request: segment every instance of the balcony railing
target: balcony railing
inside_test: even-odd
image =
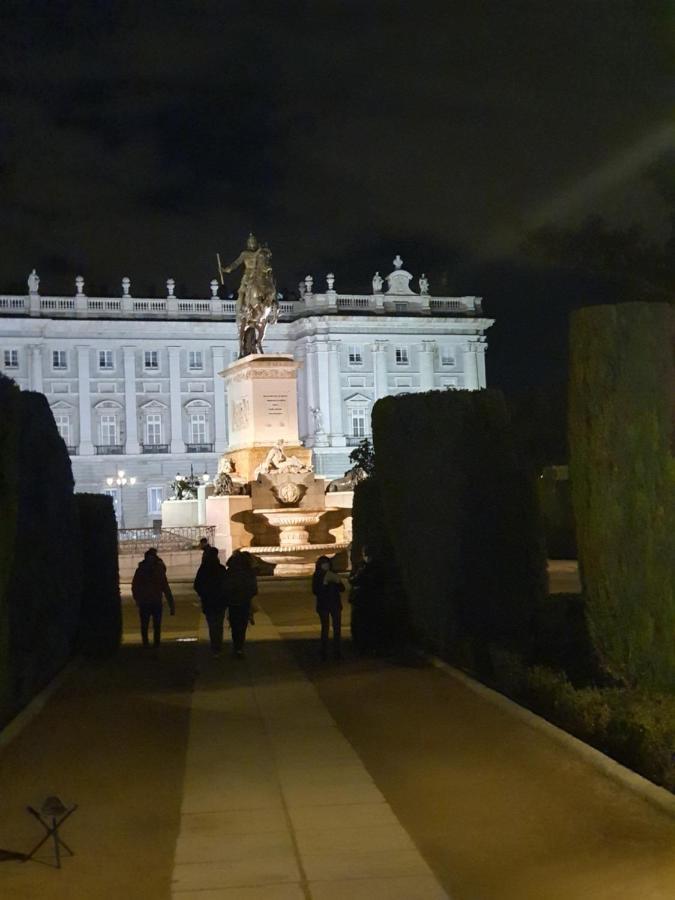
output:
[[[67,453],[68,451],[69,456],[74,456],[78,455],[78,447],[76,446],[70,445],[66,445]]]
[[[191,453],[209,453],[213,452],[214,448],[214,443],[186,443],[186,452]]]
[[[368,435],[355,436],[357,435],[347,435],[346,440],[348,446],[358,446]]]
[[[169,444],[161,444],[157,443],[155,444],[145,444],[141,445],[141,452],[144,454],[169,454]]]
[[[125,448],[123,444],[110,444],[108,445],[95,445],[96,455],[123,455],[125,451]]]

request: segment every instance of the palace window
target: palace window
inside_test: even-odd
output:
[[[18,359],[18,349],[9,349],[4,351],[4,367],[8,369],[17,369],[19,364]]]
[[[203,355],[202,351],[189,351],[188,358],[188,366],[190,370],[199,370],[203,369]]]
[[[164,499],[164,486],[150,486],[147,490],[147,497],[148,515],[161,515],[161,505]]]
[[[99,359],[99,369],[106,370],[112,370],[114,367],[113,350],[100,350],[98,355]]]
[[[57,429],[65,444],[69,446],[71,445],[70,434],[70,417],[66,414],[55,414],[54,418]]]
[[[404,346],[399,346],[395,348],[395,361],[396,365],[408,365],[409,361],[408,348]]]
[[[192,413],[189,420],[190,430],[190,443],[195,444],[204,444],[208,442],[207,418],[205,413]]]
[[[67,352],[64,350],[52,350],[52,369],[57,370],[65,370],[67,367]]]
[[[115,446],[118,442],[118,437],[117,416],[113,414],[102,414],[99,422],[101,445],[106,446]]]
[[[351,431],[352,437],[362,438],[366,436],[367,432],[367,411],[365,407],[353,407],[350,409]]]
[[[362,348],[357,345],[353,345],[348,347],[348,357],[349,365],[354,366],[359,366],[363,364]]]
[[[151,445],[157,445],[162,443],[162,419],[161,414],[154,413],[146,415],[146,444]]]
[[[453,366],[455,363],[455,359],[452,347],[448,346],[443,346],[441,349],[441,364],[444,366]]]
[[[144,369],[155,370],[159,369],[159,364],[158,351],[154,350],[150,351],[144,351]]]

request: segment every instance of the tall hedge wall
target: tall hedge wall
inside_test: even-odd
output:
[[[16,469],[17,511],[13,564],[7,587],[7,599],[9,614],[9,654],[11,702],[15,709],[25,705],[67,661],[74,649],[79,617],[81,584],[81,567],[79,523],[73,495],[73,478],[67,449],[57,430],[46,398],[41,394],[23,391],[18,394],[18,435]]]
[[[591,635],[603,663],[612,673],[632,684],[675,687],[675,486],[670,473],[675,389],[673,357],[674,312],[667,304],[633,303],[580,309],[572,318],[569,414],[570,432],[570,468],[580,565]]]
[[[17,474],[19,403],[20,391],[13,381],[0,374],[0,499],[0,597],[0,724],[8,718],[12,705],[12,696],[9,654],[9,608],[8,587],[14,559],[16,525],[18,505]]]
[[[545,555],[533,477],[520,465],[505,402],[499,391],[448,391],[383,398],[373,408],[373,428],[377,475],[381,490],[383,515],[410,600],[416,630],[431,648],[451,658],[462,656],[464,644],[470,646],[471,663],[480,669],[486,648],[491,642],[527,650],[533,609],[546,593]]]
[[[105,657],[116,652],[121,643],[122,619],[119,579],[117,523],[111,497],[99,494],[76,493],[75,498],[79,514],[81,537],[83,582],[82,587],[82,601],[78,642],[79,649],[88,656]]]

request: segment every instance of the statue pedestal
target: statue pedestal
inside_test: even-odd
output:
[[[281,438],[284,442],[284,452],[299,459],[306,465],[311,465],[311,449],[302,446],[299,439],[297,408],[297,371],[300,364],[289,354],[255,354],[243,358],[231,364],[220,374],[225,379],[228,395],[229,442],[227,453],[234,463],[236,474],[247,481],[254,479],[254,471],[265,459],[270,448]]]
[[[244,448],[270,446],[280,439],[291,447],[299,445],[297,406],[297,371],[299,365],[290,354],[260,355],[255,354],[245,357],[231,364],[220,374],[225,379],[228,395],[229,452]]]

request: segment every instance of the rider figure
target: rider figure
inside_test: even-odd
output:
[[[262,341],[267,324],[276,322],[278,313],[275,287],[271,265],[271,252],[266,245],[260,246],[254,235],[250,234],[247,241],[247,247],[230,265],[223,267],[219,265],[221,280],[223,275],[243,265],[244,271],[239,288],[235,309],[240,341],[240,357],[257,352],[262,353]]]

